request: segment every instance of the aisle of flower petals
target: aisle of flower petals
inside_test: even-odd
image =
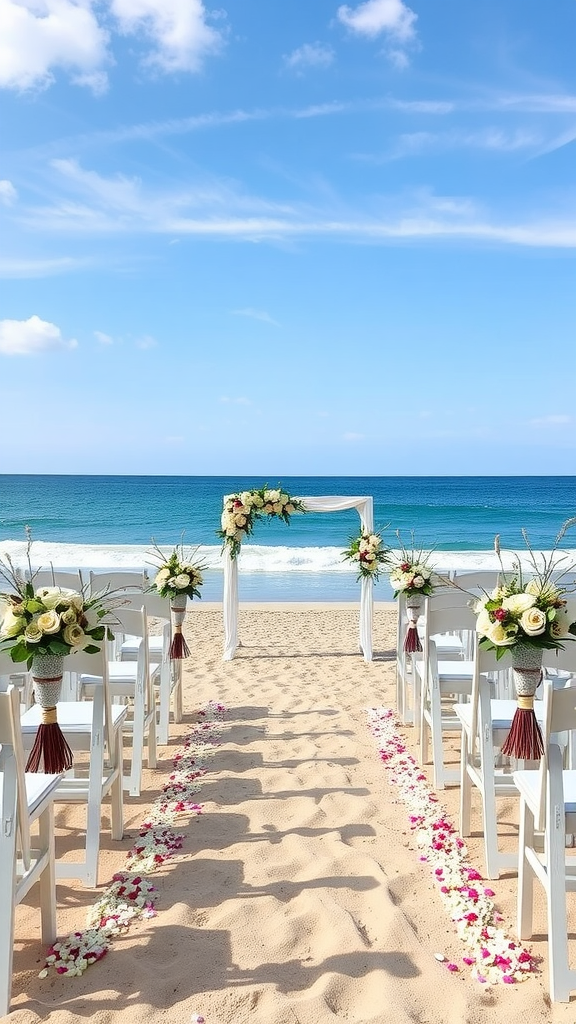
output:
[[[173,770],[152,806],[149,814],[138,830],[138,837],[126,858],[126,868],[114,875],[111,882],[88,913],[86,926],[54,944],[49,950],[40,977],[47,977],[51,970],[61,975],[78,976],[107,953],[115,935],[127,929],[135,919],[156,917],[157,890],[148,877],[167,860],[175,856],[182,847],[187,834],[175,824],[184,815],[199,815],[203,806],[194,800],[201,787],[200,779],[207,774],[209,748],[218,744],[221,726],[226,710],[222,704],[210,701],[198,714],[198,721],[174,758]]]
[[[495,895],[492,889],[484,886],[480,872],[469,864],[466,847],[429,784],[421,767],[408,751],[393,711],[385,708],[368,709],[369,728],[378,744],[380,758],[388,772],[389,778],[409,812],[409,820],[416,844],[421,853],[420,860],[430,866],[435,884],[460,937],[470,952],[461,958],[476,980],[486,985],[500,983],[512,984],[524,980],[537,970],[537,959],[519,943],[507,937],[502,925],[503,919],[496,909],[492,899]],[[456,963],[445,961],[448,970],[455,972],[460,969]]]

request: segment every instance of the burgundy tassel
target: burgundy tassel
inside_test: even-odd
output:
[[[171,660],[177,660],[189,657],[190,651],[181,630],[181,626],[176,626],[174,629],[174,633],[169,654]]]
[[[71,768],[73,763],[73,757],[72,752],[55,718],[56,708],[43,709],[43,717],[47,718],[53,716],[54,720],[40,724],[25,769],[28,772],[36,773],[40,771],[40,766],[43,761],[43,771],[48,774],[59,774]]]
[[[501,749],[504,755],[517,759],[535,761],[540,760],[544,751],[543,740],[541,730],[533,709],[517,707],[509,733]]]
[[[423,650],[418,632],[416,623],[410,623],[407,628],[404,643],[404,651],[408,653],[413,653],[420,652]]]

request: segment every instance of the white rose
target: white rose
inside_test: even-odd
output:
[[[477,614],[476,630],[480,636],[487,636],[492,625],[492,623],[488,612],[482,607]]]
[[[235,527],[234,523],[232,523],[227,526],[225,530],[226,534],[226,536],[231,537],[235,537],[237,533],[236,527]]]
[[[246,525],[247,519],[244,514],[236,514],[234,517],[234,521],[236,526],[242,528]]]
[[[162,568],[157,573],[154,581],[156,586],[162,585],[170,576],[170,570],[166,568]]]
[[[53,634],[58,632],[61,626],[60,615],[54,610],[50,610],[38,616],[36,624],[43,634]]]
[[[372,534],[371,534],[368,539],[371,544],[376,548],[380,545],[380,539],[378,535]]]
[[[252,492],[246,491],[239,494],[239,499],[245,507],[249,507],[253,504],[253,497]]]
[[[45,587],[37,589],[35,596],[39,599],[46,609],[54,609],[58,604],[62,603],[63,595],[61,589],[57,587]]]
[[[420,588],[424,586],[426,581],[422,575],[419,574],[413,577],[412,585],[417,588]]]
[[[14,615],[9,606],[4,615],[0,628],[0,639],[5,639],[14,637],[21,633],[25,627],[26,621],[24,617]]]
[[[61,613],[60,618],[62,623],[65,625],[74,624],[77,620],[77,613],[73,608],[69,607]]]
[[[550,581],[544,582],[536,578],[528,582],[525,589],[527,593],[534,595],[535,598],[539,598],[546,603],[553,605],[560,597],[560,592]]]
[[[183,589],[187,588],[190,584],[190,579],[189,575],[184,573],[180,573],[175,577],[173,581],[173,585],[178,589]]]
[[[524,593],[519,593],[503,598],[502,603],[502,607],[507,610],[513,615],[520,615],[535,605],[535,596]]]
[[[513,645],[516,641],[516,635],[509,636],[508,632],[512,630],[516,631],[517,627],[513,626],[510,626],[505,629],[499,622],[490,623],[490,628],[485,634],[492,643],[497,646],[508,646]]]
[[[254,494],[252,498],[252,504],[257,508],[261,508],[264,504],[264,502],[262,498],[259,494]]]
[[[264,492],[264,498],[267,503],[274,503],[280,501],[280,491],[277,489],[269,489]]]
[[[541,634],[545,631],[547,619],[545,613],[536,607],[531,607],[524,612],[520,619],[520,624],[525,633],[529,636],[536,636]]]

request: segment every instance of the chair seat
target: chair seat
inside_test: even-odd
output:
[[[490,705],[493,731],[502,731],[511,727],[512,721],[517,708],[517,701],[506,699],[492,699]],[[464,727],[470,732],[473,709],[471,703],[455,705],[454,710]],[[544,720],[543,701],[534,701],[534,709],[537,720],[542,728]]]
[[[519,792],[531,809],[537,808],[540,796],[540,772],[536,769],[517,770],[513,774],[513,780]],[[566,814],[576,814],[576,770],[571,769],[562,771],[562,776],[564,792],[564,809]]]
[[[440,660],[438,663],[438,676],[441,683],[447,683],[459,681],[466,681],[472,679],[473,667],[473,662],[466,660]],[[416,659],[415,663],[416,671],[422,677],[424,661]]]
[[[57,703],[57,715],[58,723],[63,732],[74,734],[91,733],[93,716],[91,703],[86,701],[69,702],[65,701]],[[22,714],[21,723],[23,734],[28,734],[36,731],[41,722],[42,710],[40,706],[35,704]],[[126,715],[127,709],[121,705],[113,705],[111,709],[112,719],[112,727],[116,728]]]
[[[29,813],[32,820],[36,817],[45,803],[52,799],[53,794],[61,780],[62,776],[58,774],[27,773],[25,775],[25,784],[27,801]]]
[[[120,648],[121,658],[128,657],[136,658],[138,653],[138,648],[141,641],[140,637],[130,636],[126,636]],[[161,658],[163,651],[163,637],[160,635],[149,636],[148,648],[151,656],[155,655]]]

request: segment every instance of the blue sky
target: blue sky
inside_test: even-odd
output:
[[[183,0],[0,0],[0,405],[5,426],[0,472],[245,474],[450,475],[575,474],[576,301],[575,274],[576,4],[557,0],[552,8],[532,0],[484,0],[480,3],[373,0],[342,5],[329,0],[223,0],[222,5]]]

